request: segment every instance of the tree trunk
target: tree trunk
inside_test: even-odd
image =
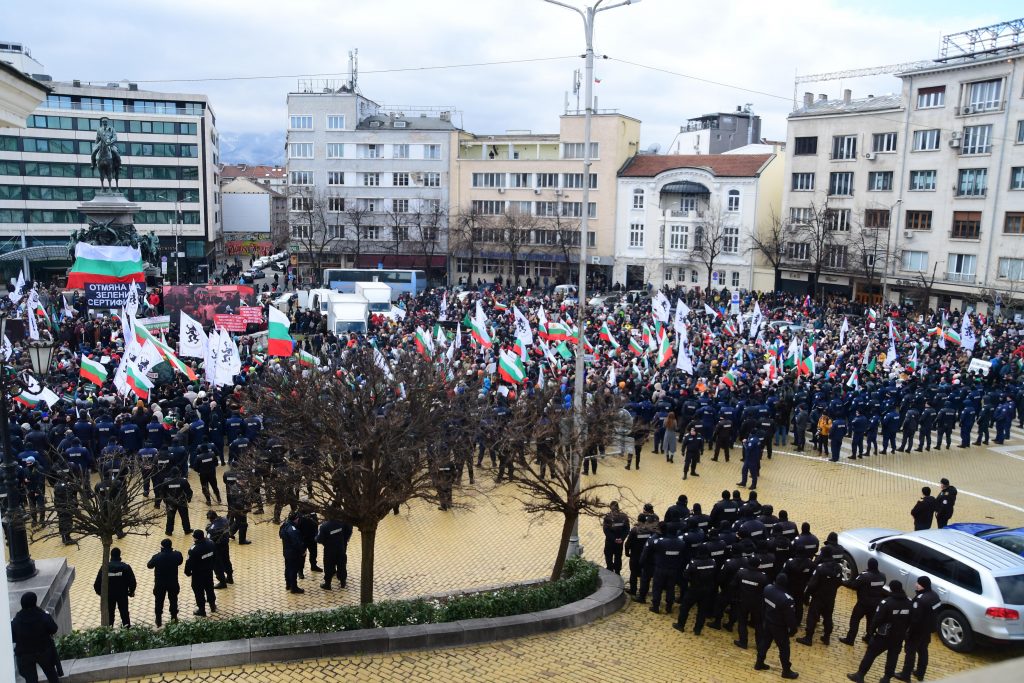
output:
[[[375,548],[375,538],[378,524],[374,522],[372,526],[360,527],[361,550],[360,603],[364,605],[373,602]]]
[[[101,581],[100,592],[101,626],[111,626],[112,624],[108,618],[109,592],[109,570],[110,552],[112,544],[112,538],[101,538],[102,546]]]
[[[578,513],[565,513],[559,545],[555,563],[552,572],[550,581],[557,581],[561,576],[566,560],[569,541],[575,524],[578,518]]]

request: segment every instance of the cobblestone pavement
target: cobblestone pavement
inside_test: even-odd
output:
[[[168,674],[141,681],[301,681],[470,680],[491,681],[574,680],[715,681],[773,680],[779,673],[777,654],[768,654],[772,672],[752,672],[753,652],[735,649],[729,633],[709,631],[699,638],[670,629],[670,618],[631,603],[619,613],[594,624],[560,633],[457,649]],[[954,521],[993,521],[1012,526],[1024,525],[1024,497],[1018,489],[1024,477],[1024,432],[1016,430],[1005,446],[977,447],[873,457],[855,462],[830,463],[812,453],[798,454],[780,447],[771,461],[765,460],[758,489],[761,501],[789,511],[792,521],[810,521],[813,531],[822,538],[830,531],[870,525],[910,529],[909,513],[921,486],[947,476],[960,491]],[[417,503],[384,521],[378,534],[376,597],[381,600],[544,577],[554,556],[559,520],[529,521],[505,486],[486,495],[467,495],[475,509],[447,514]],[[319,575],[306,572],[304,596],[286,594],[276,525],[255,523],[251,526],[253,546],[232,546],[236,585],[218,593],[221,616],[257,610],[308,610],[357,602],[359,550],[356,536],[349,554],[350,589],[329,592],[318,589]],[[707,453],[698,471],[702,476],[681,481],[681,457],[670,466],[661,455],[651,455],[648,443],[640,471],[625,471],[622,457],[604,458],[597,477],[629,488],[623,507],[634,515],[643,502],[652,501],[660,514],[681,493],[709,508],[723,489],[733,490],[739,474],[739,463],[711,462]],[[57,544],[33,544],[32,551],[37,558],[65,553],[79,574],[71,595],[76,628],[98,623],[98,599],[91,590],[100,555],[97,542],[88,539],[70,552]],[[824,647],[817,643],[812,649],[793,644],[794,667],[805,681],[835,681],[856,668],[865,645]],[[120,544],[126,561],[133,565],[141,583],[131,606],[135,623],[151,621],[151,574],[144,565],[163,537],[162,527],[147,538],[127,538]],[[934,640],[929,675],[932,679],[1023,653],[1021,649],[989,648],[970,655],[956,655]],[[588,519],[580,524],[586,557],[602,561],[600,522]],[[842,590],[836,611],[837,635],[843,635],[852,604],[848,590]],[[194,525],[205,518],[199,486],[191,511]],[[191,595],[185,583],[182,592],[182,615],[192,612]],[[178,529],[174,544],[183,551],[189,542]],[[478,473],[478,483],[494,473],[486,467]],[[881,659],[868,677],[881,676]]]

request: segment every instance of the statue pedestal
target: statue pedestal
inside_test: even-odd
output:
[[[132,225],[134,214],[142,208],[136,203],[128,201],[123,194],[117,191],[101,189],[96,194],[93,199],[79,204],[78,208],[90,221],[104,225],[108,224],[113,226]]]

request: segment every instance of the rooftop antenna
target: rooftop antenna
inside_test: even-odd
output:
[[[357,93],[358,69],[358,48],[349,51],[350,88],[353,93]]]
[[[578,115],[580,108],[581,71],[577,68],[573,73],[573,92],[576,98],[576,112]]]

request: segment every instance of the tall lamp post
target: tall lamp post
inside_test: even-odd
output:
[[[584,129],[583,181],[578,283],[578,320],[583,335],[586,324],[586,281],[587,265],[586,260],[588,233],[591,150],[591,133],[593,109],[594,55],[593,44],[594,21],[598,12],[637,3],[641,0],[622,0],[613,4],[601,6],[604,0],[597,0],[594,5],[581,9],[558,0],[544,0],[547,2],[576,12],[583,19],[586,48],[585,59],[585,106]],[[575,355],[573,400],[578,429],[583,423],[584,397],[584,359],[582,341]],[[578,519],[571,533],[567,556],[572,557],[581,555]],[[580,453],[578,448],[572,451],[572,468],[577,494],[580,486],[579,477]]]
[[[22,388],[16,377],[8,373],[8,362],[0,356],[0,444],[3,450],[4,488],[6,495],[6,504],[2,512],[6,527],[5,531],[9,545],[9,562],[6,567],[6,577],[9,582],[23,581],[33,577],[37,572],[34,562],[31,558],[25,524],[26,515],[18,481],[18,460],[12,451],[9,430],[8,393],[16,395]],[[29,341],[28,348],[33,370],[40,377],[45,376],[49,369],[54,346],[51,340]],[[7,314],[0,312],[0,339],[6,334]]]

